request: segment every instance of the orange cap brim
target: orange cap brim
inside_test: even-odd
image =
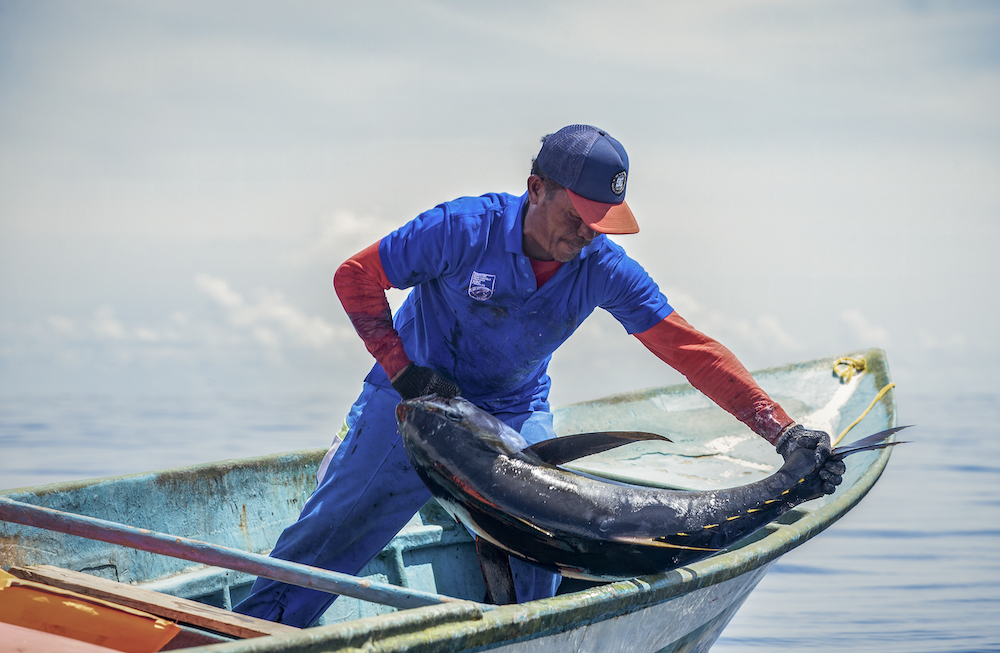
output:
[[[584,222],[596,232],[610,234],[633,234],[639,232],[639,227],[628,205],[623,201],[619,204],[612,204],[599,202],[587,199],[567,189],[570,200]]]

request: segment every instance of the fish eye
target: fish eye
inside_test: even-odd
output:
[[[447,419],[454,422],[461,422],[463,418],[463,414],[459,411],[455,410],[447,410],[442,412]]]

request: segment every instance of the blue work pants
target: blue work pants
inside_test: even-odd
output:
[[[355,575],[378,554],[431,496],[410,463],[396,426],[395,409],[401,398],[396,392],[366,383],[363,392],[349,414],[347,435],[336,451],[316,490],[306,502],[298,520],[281,534],[270,556],[330,570]],[[306,627],[315,623],[337,597],[331,594],[258,577],[249,596],[234,608],[236,612],[298,627]],[[553,596],[561,579],[559,575],[511,558],[518,602]],[[497,415],[507,424],[520,431],[529,444],[552,436],[550,412]]]

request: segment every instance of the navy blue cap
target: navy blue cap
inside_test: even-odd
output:
[[[546,137],[536,159],[539,169],[554,181],[567,189],[571,201],[583,220],[597,232],[617,234],[637,233],[639,229],[633,215],[624,200],[628,173],[628,157],[623,146],[603,130],[587,125],[570,125]]]

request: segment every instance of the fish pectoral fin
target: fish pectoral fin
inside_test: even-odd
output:
[[[497,605],[505,605],[517,603],[514,582],[508,555],[498,547],[483,538],[476,536],[475,543],[483,576],[487,591],[487,602]]]
[[[628,431],[610,431],[604,432],[584,433],[564,436],[542,441],[523,450],[532,454],[543,462],[553,465],[560,465],[590,455],[603,452],[617,447],[642,441],[657,441],[672,442],[669,438],[648,432]]]
[[[723,549],[689,546],[666,540],[668,536],[654,538],[642,538],[620,537],[614,538],[616,542],[626,543],[641,546],[647,546],[685,550],[709,552],[717,552]]]
[[[521,518],[517,517],[511,516],[512,517],[525,526],[541,534],[550,539],[556,537],[553,533],[546,530],[526,519]]]

